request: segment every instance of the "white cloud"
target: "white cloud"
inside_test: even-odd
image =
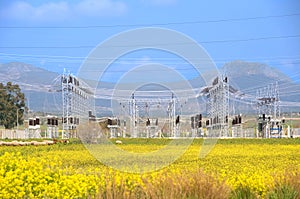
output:
[[[74,10],[78,13],[82,15],[93,16],[109,16],[120,15],[126,12],[126,6],[123,2],[119,2],[110,0],[85,0],[78,3],[78,4],[74,6]]]
[[[141,0],[143,3],[153,5],[159,6],[166,5],[172,5],[176,3],[178,1],[176,0]]]
[[[71,1],[67,2],[68,1],[52,2],[46,3],[36,6],[34,6],[29,3],[24,1],[20,1],[14,2],[6,7],[0,9],[0,17],[3,18],[22,20],[37,21],[53,21],[70,19],[76,17],[88,17],[111,16],[117,16],[121,15],[125,13],[127,9],[126,5],[123,2],[111,0],[82,0],[76,3]]]

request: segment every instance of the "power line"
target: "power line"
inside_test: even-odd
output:
[[[215,23],[226,22],[243,21],[254,20],[265,19],[278,18],[289,17],[300,16],[300,13],[293,13],[291,14],[278,15],[262,16],[253,17],[237,18],[220,19],[216,20],[200,20],[194,21],[174,22],[159,23],[139,24],[125,24],[105,25],[98,25],[78,26],[0,26],[0,29],[79,29],[100,28],[111,28],[126,27],[157,26],[181,25],[189,25],[198,24]]]
[[[41,58],[52,59],[71,60],[75,59],[74,60],[78,59],[78,61],[82,61],[82,59],[86,59],[88,57],[84,56],[71,56],[61,55],[55,56],[57,55],[36,54],[22,54],[2,53],[0,51],[0,56],[9,57],[31,58]],[[244,58],[240,57],[233,59],[236,60],[251,60],[258,61],[256,60],[265,61],[300,61],[300,54],[298,55],[288,56],[284,56],[264,57],[254,57],[250,59],[245,57]],[[181,58],[175,57],[171,58],[161,57],[152,57],[151,56],[150,61],[175,61],[182,60]],[[100,60],[105,61],[113,59],[113,57],[104,57],[106,58],[98,57],[89,57],[89,60]],[[129,61],[142,61],[140,57],[129,57],[125,58],[122,58],[122,60]],[[206,61],[211,59],[196,57],[194,58],[189,58],[192,60]],[[212,59],[215,61],[228,61],[228,59],[226,58],[220,58],[216,59]]]
[[[241,39],[221,40],[203,41],[199,41],[200,44],[221,43],[240,42],[254,41],[259,40],[279,39],[297,38],[300,37],[300,35],[286,35],[284,36],[275,36],[263,37],[253,38]],[[96,46],[88,45],[84,45],[80,46],[0,46],[0,48],[13,49],[59,49],[57,48],[64,49],[74,49],[89,48],[93,48]],[[196,43],[192,42],[183,42],[181,43],[169,43],[151,44],[152,45],[169,46],[172,45],[193,45]],[[139,47],[144,45],[145,46],[150,45],[146,43],[145,44],[133,45],[109,45],[104,47],[108,48],[112,48],[129,47]]]

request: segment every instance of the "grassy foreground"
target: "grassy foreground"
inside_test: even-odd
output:
[[[20,147],[0,146],[0,198],[279,198],[300,198],[300,139],[238,139],[220,140],[205,158],[199,158],[199,154],[203,140],[196,138],[182,156],[173,163],[157,171],[137,174],[122,172],[106,166],[93,157],[85,147],[76,140],[67,145],[63,144],[48,146],[26,146]],[[122,139],[123,144],[117,147],[129,152],[144,153],[156,151],[162,148],[171,141],[167,139]],[[110,152],[104,151],[106,157],[113,156]]]

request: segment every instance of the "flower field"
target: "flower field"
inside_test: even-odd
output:
[[[196,138],[182,156],[170,165],[153,172],[133,173],[119,171],[103,164],[93,157],[84,145],[75,140],[68,144],[59,144],[48,146],[26,146],[20,147],[0,146],[0,198],[300,198],[300,139],[236,139],[220,140],[206,157],[199,159],[199,154],[203,140]],[[123,144],[117,146],[125,151],[140,153],[156,151],[164,146],[170,141],[166,139],[122,139]],[[106,152],[106,156],[113,155]]]

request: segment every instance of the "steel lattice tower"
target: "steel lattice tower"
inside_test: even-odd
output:
[[[276,82],[277,83],[268,85],[265,87],[257,90],[256,95],[257,107],[257,111],[258,115],[265,114],[270,115],[275,119],[279,118],[280,116],[279,96],[279,94],[278,83]]]
[[[177,133],[175,133],[179,130],[176,129],[175,117],[176,119],[176,100],[173,93],[172,92],[172,97],[170,102],[169,102],[167,110],[169,123],[170,136],[173,137],[178,137]]]
[[[226,78],[222,79],[218,77],[214,80],[212,88],[211,87],[209,91],[208,108],[208,113],[210,120],[210,129],[209,136],[216,137],[227,137],[228,135],[228,127],[229,105],[229,85],[227,77]]]
[[[179,130],[179,126],[178,125],[176,126],[175,116],[176,112],[176,100],[173,93],[171,100],[167,99],[163,99],[151,98],[147,99],[139,97],[139,95],[134,95],[137,93],[133,93],[128,103],[129,105],[130,128],[131,133],[131,137],[137,137],[141,136],[142,132],[144,131],[144,126],[141,126],[140,123],[145,121],[145,119],[151,119],[150,109],[154,106],[161,106],[166,105],[167,107],[167,114],[168,118],[167,119],[169,130],[168,136],[171,137],[175,137],[179,136],[175,133],[180,131]],[[155,123],[154,122],[153,117],[152,120],[151,124]],[[158,119],[164,119],[156,117],[158,124]],[[146,129],[148,127],[146,126],[145,126]],[[153,125],[156,126],[158,125]]]
[[[79,124],[80,120],[88,120],[88,111],[92,110],[92,93],[89,87],[85,82],[74,76],[68,72],[64,71],[61,78],[62,92],[63,111],[62,118],[63,128],[63,132],[66,132],[66,135],[62,134],[62,138],[76,136],[76,126]]]
[[[131,133],[131,137],[136,138],[137,136],[137,112],[138,114],[137,109],[136,102],[134,94],[134,92],[131,97],[131,99],[129,103],[129,108],[130,106],[129,112],[131,119],[131,129],[130,127]]]

